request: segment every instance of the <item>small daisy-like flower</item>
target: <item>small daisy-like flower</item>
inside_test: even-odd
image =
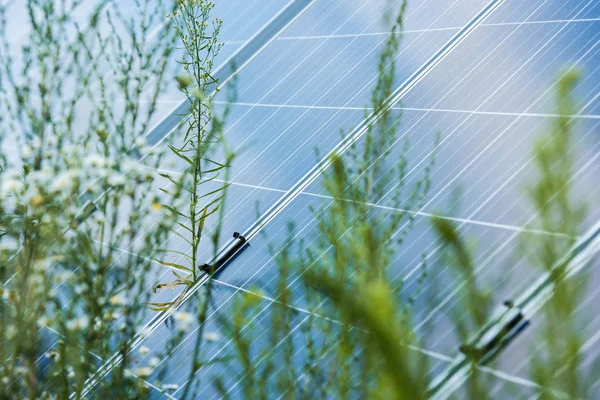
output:
[[[163,390],[168,391],[173,391],[179,389],[179,385],[177,384],[163,384],[162,387]]]
[[[45,197],[38,193],[36,194],[35,194],[29,198],[29,204],[34,207],[36,207],[44,203]]]
[[[13,193],[22,191],[24,187],[24,184],[19,180],[15,178],[11,178],[9,177],[2,181],[2,192],[5,192],[3,193],[9,192]]]
[[[55,283],[58,284],[62,283],[62,282],[71,280],[73,277],[73,273],[69,271],[64,271],[55,275],[54,280]]]
[[[217,332],[215,331],[208,331],[203,334],[203,339],[207,342],[215,342],[221,339],[221,335]]]
[[[149,376],[152,372],[154,370],[150,367],[139,367],[134,370],[134,374],[141,378],[145,378]]]
[[[147,327],[142,327],[138,332],[138,333],[142,338],[146,338],[147,337],[152,333],[150,329]]]
[[[67,193],[71,190],[76,179],[77,175],[74,171],[67,171],[56,178],[53,182],[51,186],[51,191],[55,193]]]
[[[149,348],[145,346],[142,346],[139,348],[139,352],[140,354],[145,356],[146,355],[149,353]]]
[[[192,314],[185,312],[174,312],[173,317],[176,322],[177,329],[180,331],[185,331],[189,330],[190,327],[194,320],[194,316]]]
[[[112,295],[109,299],[109,302],[111,305],[118,306],[122,305],[126,303],[126,301],[123,295],[122,294],[118,294],[113,296]]]
[[[101,168],[105,167],[106,163],[106,159],[99,155],[90,154],[92,155],[87,156],[86,159],[86,164],[91,167],[96,168]]]
[[[120,174],[112,174],[108,179],[108,184],[112,186],[118,187],[119,186],[124,186],[126,182],[126,180],[124,176]]]
[[[22,148],[21,153],[22,157],[26,159],[33,157],[33,150],[31,146],[29,145],[24,145]]]
[[[44,259],[35,261],[34,265],[34,269],[39,272],[44,272],[48,270],[53,264],[55,259],[51,258],[48,258]]]
[[[162,205],[161,204],[157,202],[153,202],[151,207],[154,212],[158,212],[159,211],[162,209]]]
[[[71,319],[66,322],[66,326],[70,331],[83,330],[87,328],[89,324],[89,318],[86,316],[80,316],[82,317]]]
[[[149,365],[153,368],[157,366],[160,362],[160,359],[158,357],[154,356],[155,357],[151,357],[149,361]]]
[[[104,314],[104,319],[107,320],[116,320],[118,316],[117,314],[113,312],[109,312]]]
[[[78,284],[80,285],[76,285],[74,289],[76,294],[80,295],[86,292],[88,289],[87,285],[83,284]]]

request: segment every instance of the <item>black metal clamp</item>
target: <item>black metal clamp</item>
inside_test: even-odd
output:
[[[496,323],[483,332],[469,344],[460,345],[460,351],[468,357],[482,365],[484,365],[490,361],[520,333],[529,325],[529,320],[526,320],[521,310],[511,301],[505,301],[503,304],[506,308]]]
[[[221,271],[228,263],[232,261],[238,256],[240,252],[244,250],[248,244],[248,242],[245,237],[238,232],[234,232],[233,235],[234,240],[229,247],[224,250],[221,255],[218,256],[216,260],[212,265],[207,263],[203,264],[200,268],[205,274],[213,275]]]

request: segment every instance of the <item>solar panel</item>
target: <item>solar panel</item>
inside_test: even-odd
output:
[[[550,116],[551,81],[560,67],[569,61],[584,64],[593,62],[594,35],[581,46],[567,46],[581,38],[580,33],[568,26],[585,22],[540,22],[538,10],[551,8],[541,4],[522,11],[512,2],[499,2],[496,9],[440,61],[403,99],[404,128],[417,144],[414,159],[418,162],[429,152],[421,137],[442,130],[442,141],[432,194],[420,212],[423,218],[417,222],[416,237],[411,237],[411,246],[426,250],[435,262],[435,244],[426,218],[429,213],[448,207],[452,187],[461,182],[465,183],[460,214],[451,215],[467,233],[480,239],[480,255],[476,262],[482,280],[493,285],[499,300],[520,293],[532,284],[539,274],[524,262],[506,267],[507,255],[527,228],[523,220],[523,204],[515,200],[527,173],[528,144]],[[251,186],[255,192],[276,193],[290,187],[310,168],[311,154],[305,146],[315,128],[326,132],[337,126],[350,126],[358,123],[368,89],[345,82],[345,65],[360,69],[360,63],[349,61],[327,64],[331,57],[320,56],[318,47],[324,40],[325,53],[342,58],[344,41],[378,37],[372,26],[353,32],[349,29],[356,21],[340,20],[337,27],[307,28],[303,35],[302,18],[265,51],[265,65],[260,57],[240,77],[240,87],[248,86],[247,91],[242,91],[233,112],[232,125],[245,125],[248,117],[250,129],[238,133],[232,128],[228,132],[236,143],[261,134],[276,151],[266,151],[263,146],[243,159],[241,173],[234,167],[234,183]],[[258,236],[252,244],[219,278],[227,286],[247,290],[258,285],[269,294],[275,275],[265,242]],[[311,215],[308,204],[325,204],[327,199],[321,199],[317,183],[299,194],[265,229],[270,239],[284,235],[286,222],[294,219],[300,232],[310,241]],[[457,291],[442,290],[440,302],[428,315],[415,315],[418,322],[433,319],[436,327],[432,348],[447,352],[441,357],[458,355],[458,343],[449,336],[450,324],[443,319],[456,307]],[[433,32],[427,32],[411,43],[410,29],[406,34],[404,56],[422,63],[467,23],[458,24],[454,21],[441,29],[440,42],[432,41]],[[360,5],[317,3],[304,17],[318,18],[324,14],[351,15]],[[598,150],[594,146],[582,158],[579,181],[589,191],[594,163],[589,163]],[[587,125],[580,140],[592,140],[595,116],[584,109],[581,118]],[[396,257],[404,265],[418,265],[418,250],[407,254],[405,250]],[[431,51],[422,55],[410,53],[410,44],[420,47],[418,40],[427,40]],[[337,142],[319,134],[318,145],[323,153]],[[568,20],[592,13],[591,9],[572,7]],[[566,47],[571,54],[547,64],[548,55],[557,54]],[[283,57],[289,47],[299,54],[312,54],[299,60]],[[282,131],[287,146],[276,146],[272,138]],[[364,75],[352,73],[359,83],[369,79],[369,68],[365,64]],[[297,119],[297,115],[307,115],[308,123],[296,127]],[[400,82],[413,71],[400,67]],[[583,84],[595,88],[593,74]],[[592,89],[588,94],[591,108],[596,100]],[[330,73],[322,64],[335,66],[337,70]],[[492,17],[497,12],[502,16],[502,23]],[[330,128],[328,114],[336,115]],[[438,32],[432,25],[421,30]],[[305,71],[295,72],[305,64],[310,65]],[[261,77],[268,75],[270,79],[262,85]],[[246,74],[255,80],[245,84]],[[540,63],[544,63],[544,74],[539,73]],[[411,272],[398,270],[398,277]],[[356,52],[362,58],[367,50]],[[293,160],[287,168],[288,157]]]
[[[409,6],[402,48],[397,60],[397,87],[391,102],[402,116],[401,137],[410,141],[408,184],[417,182],[432,153],[436,132],[442,133],[430,193],[418,210],[404,210],[374,205],[380,215],[408,211],[416,216],[409,242],[397,250],[389,275],[394,283],[404,279],[407,292],[417,291],[423,253],[433,280],[423,288],[425,295],[416,304],[414,315],[417,333],[423,336],[425,348],[412,349],[427,355],[432,376],[442,376],[460,356],[461,336],[455,331],[450,317],[460,311],[460,282],[445,268],[429,217],[441,210],[455,209],[448,217],[469,237],[477,238],[476,273],[480,282],[494,290],[494,305],[519,296],[538,281],[543,272],[522,259],[515,263],[511,257],[523,234],[552,235],[556,233],[529,230],[530,216],[522,190],[535,176],[530,156],[530,143],[555,115],[553,109],[554,81],[563,65],[578,65],[584,73],[578,94],[576,145],[582,149],[576,162],[576,189],[594,205],[598,203],[600,96],[600,6],[597,2],[493,0],[455,1],[426,0]],[[365,110],[376,76],[376,58],[387,37],[380,23],[395,4],[381,0],[248,1],[219,2],[213,14],[224,19],[222,63],[237,53],[247,62],[238,77],[239,90],[225,132],[228,141],[241,151],[232,169],[223,241],[235,230],[249,237],[250,245],[219,274],[206,328],[214,337],[205,345],[204,356],[214,362],[234,351],[234,340],[226,328],[232,321],[231,306],[248,292],[261,289],[261,306],[251,318],[252,344],[260,349],[269,345],[268,331],[278,273],[268,245],[283,243],[290,220],[296,224],[296,238],[311,243],[317,223],[311,208],[326,208],[332,201],[322,189],[320,175],[329,166],[324,155],[334,150],[345,151],[351,142],[361,143]],[[536,322],[503,353],[496,368],[482,368],[497,393],[534,394],[535,384],[529,380],[527,360],[522,355],[541,331]],[[187,381],[197,328],[194,321],[167,363],[159,361],[147,381],[177,385],[164,394],[157,385],[151,397],[178,398]],[[199,367],[200,398],[219,398],[211,383],[217,375],[231,397],[242,396],[243,373],[218,362]],[[149,314],[143,322],[152,328],[137,340],[136,347],[150,349],[134,360],[144,366],[161,353],[177,328],[176,324]],[[290,286],[298,295],[293,306],[294,363],[302,363],[301,350],[306,344],[302,329],[314,315],[307,309],[300,276],[292,276]],[[171,91],[160,98],[161,107],[150,135],[152,144],[163,140],[177,123],[180,92]],[[590,360],[597,355],[598,323],[596,316],[582,328]],[[185,166],[173,156],[165,158],[159,172],[178,175]],[[255,32],[263,32],[276,20],[279,30],[249,46]],[[276,16],[281,10],[298,7],[285,26]],[[169,270],[156,263],[156,281],[168,280]],[[598,299],[594,289],[582,304],[581,313]],[[172,300],[179,292],[159,292],[158,301]],[[391,148],[394,156],[402,154],[401,139]],[[173,249],[186,252],[185,244],[172,239]],[[465,384],[451,388],[459,397],[467,391]],[[590,222],[600,217],[599,207],[591,207]],[[202,248],[200,257],[209,261],[212,249]],[[111,366],[104,360],[97,367],[109,374]],[[279,343],[272,345],[278,357],[284,357]],[[462,187],[459,206],[453,188]],[[218,96],[217,105],[225,105],[226,97]],[[339,128],[349,129],[343,138]],[[319,361],[328,363],[327,354]]]

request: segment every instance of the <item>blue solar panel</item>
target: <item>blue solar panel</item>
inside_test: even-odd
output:
[[[431,189],[421,208],[409,211],[415,215],[414,229],[406,244],[398,249],[389,272],[392,282],[404,280],[407,293],[414,292],[419,284],[421,260],[424,253],[433,279],[425,285],[423,297],[417,301],[413,317],[426,346],[431,365],[432,376],[441,373],[459,355],[460,338],[449,318],[460,311],[458,279],[442,264],[441,253],[429,220],[434,212],[455,209],[449,216],[468,237],[477,238],[476,274],[482,284],[494,290],[494,304],[517,297],[536,282],[543,273],[523,260],[514,263],[511,253],[532,220],[522,191],[535,176],[530,153],[532,141],[554,117],[553,83],[564,66],[577,65],[584,74],[577,93],[577,144],[576,190],[592,204],[590,222],[600,217],[598,178],[600,174],[600,70],[600,6],[596,1],[426,0],[409,6],[402,48],[397,60],[397,85],[395,110],[402,115],[401,137],[410,140],[408,185],[423,177],[423,170],[431,156],[437,131],[441,137]],[[231,354],[234,345],[226,329],[232,304],[249,290],[261,289],[265,300],[252,322],[254,346],[268,345],[269,315],[273,305],[277,272],[268,244],[282,245],[290,220],[296,225],[296,239],[314,240],[317,222],[310,208],[327,207],[331,200],[322,189],[319,175],[324,155],[354,137],[360,144],[360,128],[375,80],[378,55],[386,41],[386,31],[381,22],[396,3],[379,0],[316,0],[292,17],[299,17],[247,60],[237,79],[239,90],[225,132],[228,142],[241,151],[231,170],[231,180],[222,239],[227,241],[233,231],[252,232],[250,244],[219,276],[206,329],[219,333],[219,338],[203,349],[208,360]],[[213,14],[225,20],[221,38],[226,43],[218,62],[222,63],[244,48],[252,36],[272,23],[272,18],[295,1],[219,1]],[[534,342],[540,328],[534,324],[502,357],[496,369],[485,370],[496,390],[514,390],[522,394],[532,390],[525,358],[518,356]],[[188,379],[195,329],[190,329],[166,365],[160,363],[148,380],[183,386]],[[197,375],[201,380],[199,398],[219,398],[211,382],[219,375],[232,398],[241,395],[240,375],[225,364],[216,363],[201,367]],[[135,359],[142,366],[161,353],[174,328],[155,320],[148,337],[140,337],[136,347],[148,347],[150,352]],[[301,329],[309,317],[300,276],[291,276],[291,286],[296,294],[293,339],[298,351],[305,345]],[[160,124],[177,118],[173,110],[181,101],[181,94],[173,90],[159,98],[160,110],[154,119],[157,142],[171,132]],[[594,318],[582,328],[586,347],[598,349],[598,318]],[[175,156],[166,157],[159,172],[177,174],[185,168]],[[167,280],[171,272],[156,263],[152,280]],[[169,301],[180,292],[160,292],[153,300]],[[186,252],[186,245],[174,237],[171,243],[172,249]],[[16,1],[11,6],[15,20],[24,16]],[[405,211],[375,206],[380,215]],[[213,249],[201,248],[200,257],[209,261]],[[456,186],[463,188],[459,204],[454,204]],[[392,148],[393,156],[401,155],[401,139]],[[583,305],[595,304],[597,294],[594,290]],[[141,325],[151,324],[155,316],[149,312]],[[175,399],[182,393],[174,388],[168,395]],[[151,396],[161,399],[166,395],[155,389]],[[216,103],[222,107],[227,99],[221,94]],[[302,363],[302,353],[294,353],[295,362]],[[341,138],[339,128],[347,129],[347,137]],[[466,388],[454,388],[459,398]]]
[[[420,166],[429,157],[435,132],[440,130],[442,139],[431,192],[417,218],[410,244],[396,255],[391,273],[394,278],[407,278],[407,286],[415,285],[420,257],[424,251],[434,266],[439,256],[428,220],[430,213],[451,207],[451,189],[457,185],[463,186],[462,205],[453,217],[468,235],[478,238],[479,251],[476,263],[481,280],[495,289],[496,303],[525,291],[540,275],[524,261],[509,265],[509,254],[525,228],[526,207],[518,198],[532,170],[527,164],[530,140],[545,126],[552,110],[552,81],[565,64],[575,63],[591,71],[584,79],[585,94],[579,134],[581,143],[593,143],[582,155],[578,179],[583,191],[597,197],[592,181],[599,165],[592,160],[598,154],[594,108],[597,104],[596,48],[597,43],[593,5],[518,4],[499,2],[487,18],[465,36],[420,80],[397,107],[403,111],[403,130],[411,142],[410,160]],[[323,155],[341,140],[336,129],[358,125],[375,75],[375,58],[384,38],[378,26],[385,4],[370,1],[370,13],[359,13],[365,2],[318,2],[250,64],[239,76],[240,95],[233,107],[227,134],[232,143],[250,145],[233,168],[233,181],[241,197],[232,196],[235,209],[248,207],[258,200],[264,210],[310,171],[317,160],[312,150],[316,146]],[[490,2],[455,8],[429,2],[409,13],[403,51],[399,58],[398,81],[403,82],[442,48]],[[223,272],[216,285],[234,293],[218,303],[221,310],[242,291],[257,287],[272,295],[276,273],[265,239],[257,235],[248,249]],[[434,308],[416,311],[415,319],[420,330],[435,328],[428,349],[441,358],[457,356],[459,343],[447,318],[457,306],[457,292],[447,271],[436,271],[442,287],[427,287],[438,294]],[[271,243],[281,241],[288,221],[295,221],[300,237],[310,241],[315,224],[309,205],[317,207],[327,204],[317,180],[288,204],[264,230]],[[240,231],[253,221],[251,214],[241,218],[231,216]],[[232,349],[226,341],[212,346],[219,355]],[[199,376],[208,377],[222,366],[210,366]],[[236,378],[227,376],[226,387],[236,391]],[[423,9],[434,10],[440,14],[424,18]],[[189,354],[189,348],[183,343],[177,354]],[[418,179],[418,168],[409,178],[409,182]],[[205,382],[205,395],[214,394]],[[151,336],[147,342],[160,349]],[[266,308],[256,319],[269,315]],[[561,21],[576,18],[590,21]],[[255,341],[266,340],[257,333]],[[302,308],[303,298],[295,305]],[[299,279],[294,286],[299,291]]]

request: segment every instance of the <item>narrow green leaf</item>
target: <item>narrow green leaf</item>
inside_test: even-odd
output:
[[[181,270],[189,272],[192,272],[191,269],[180,264],[175,263],[171,263],[157,259],[155,259],[155,261],[162,265],[169,267],[175,268]]]

